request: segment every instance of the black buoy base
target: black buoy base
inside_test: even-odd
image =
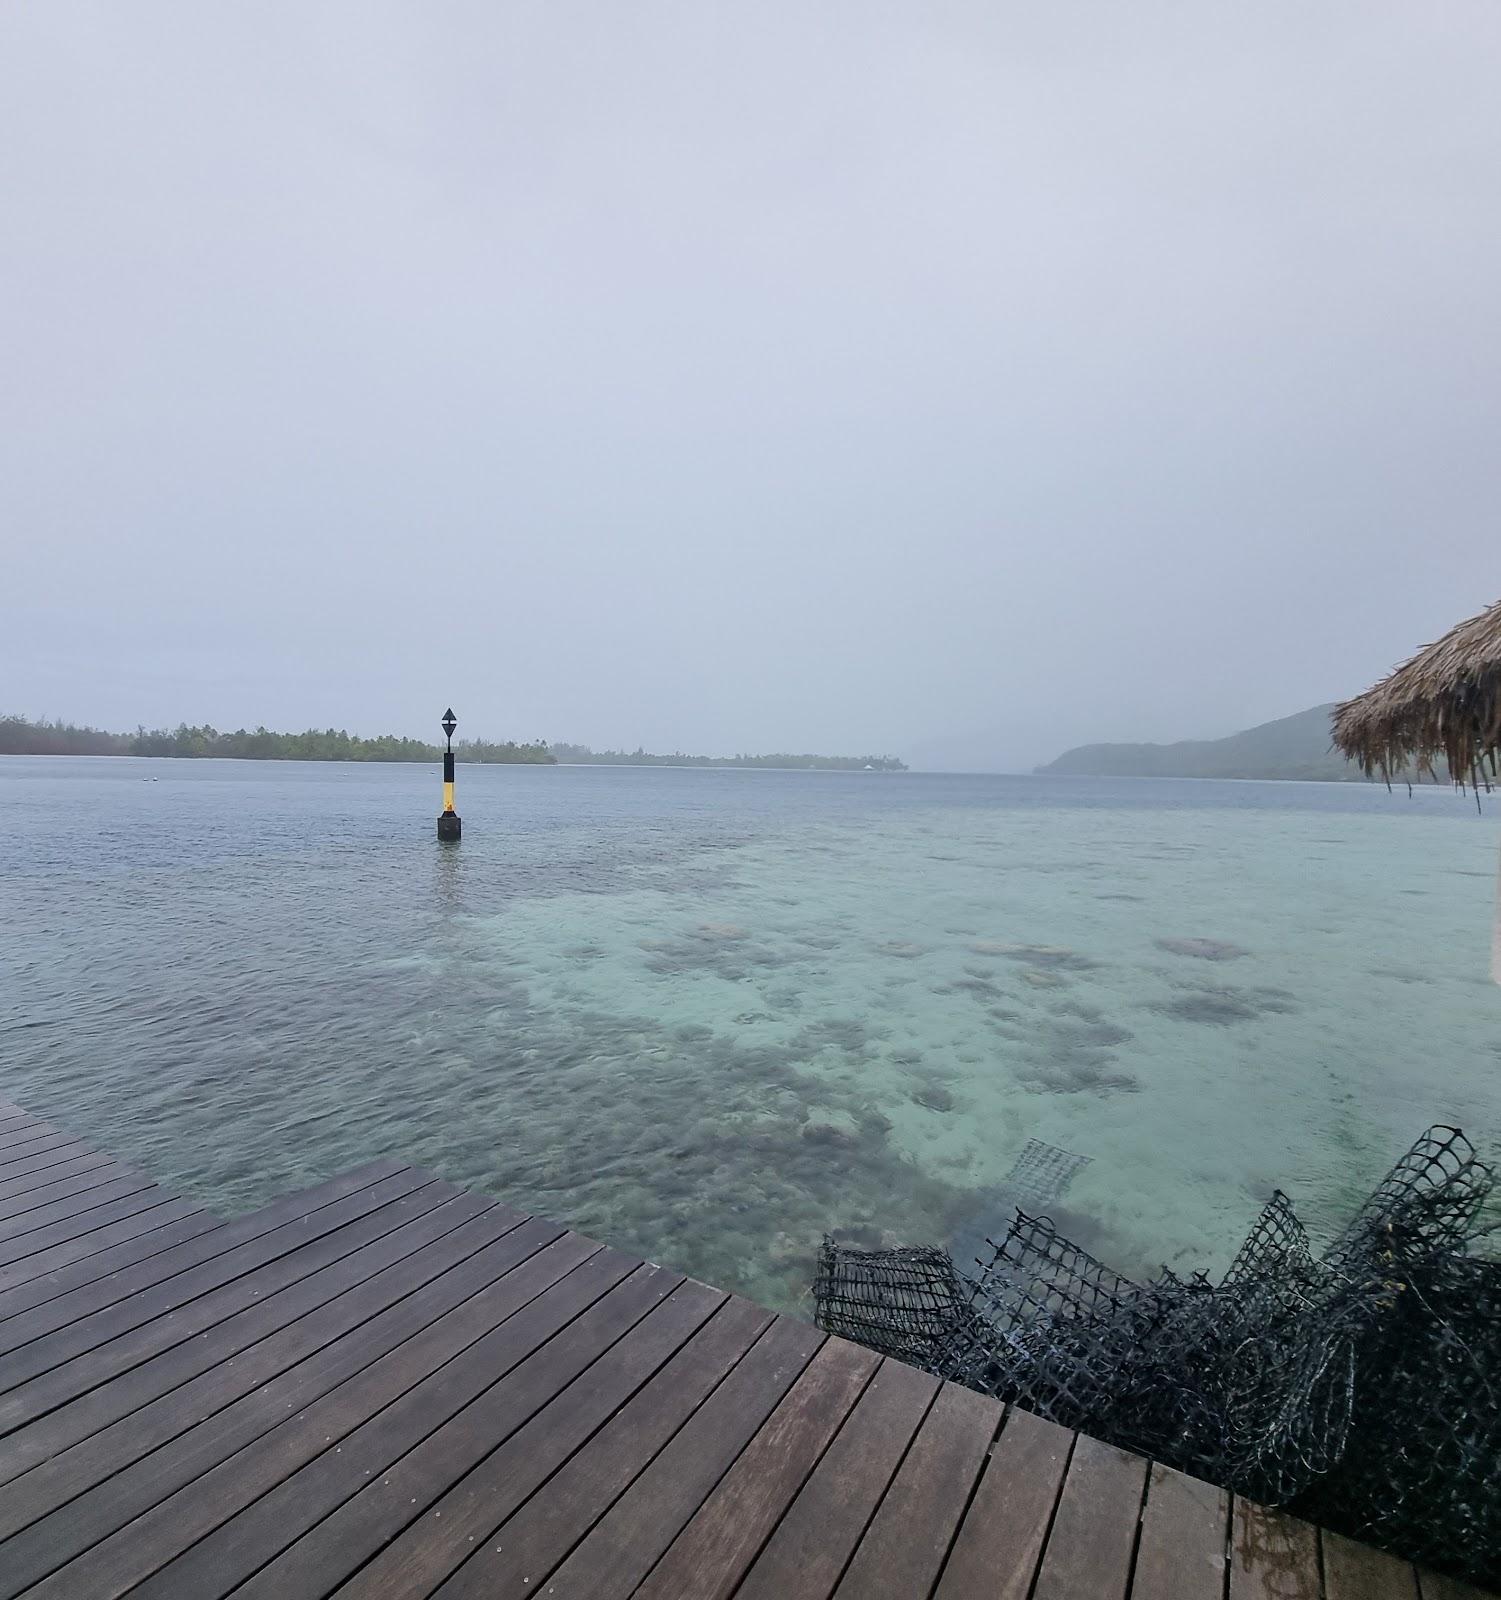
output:
[[[453,812],[444,812],[437,818],[437,837],[439,841],[457,841],[461,838],[462,826],[460,816]]]

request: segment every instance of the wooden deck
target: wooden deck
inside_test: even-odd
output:
[[[231,1221],[214,1217],[0,1101],[0,1597],[269,1597],[506,1596],[879,1600],[1460,1600],[1476,1592],[820,1333],[813,1328],[397,1163],[370,1165]]]

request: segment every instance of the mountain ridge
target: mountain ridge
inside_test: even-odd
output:
[[[1048,775],[1235,778],[1317,781],[1362,781],[1360,770],[1331,747],[1330,717],[1336,703],[1330,702],[1217,739],[1179,741],[1172,743],[1100,743],[1075,746],[1034,771]]]

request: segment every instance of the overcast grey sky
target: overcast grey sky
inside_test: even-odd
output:
[[[1082,739],[1211,736],[1354,691],[1501,590],[1501,18],[1496,0],[858,3],[154,3],[10,0],[0,10],[0,708],[121,726],[182,720],[428,733],[451,700],[468,732],[705,750],[890,749],[927,762],[1024,767]]]

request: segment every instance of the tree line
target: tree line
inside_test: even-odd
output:
[[[284,734],[261,727],[224,732],[209,726],[178,725],[175,729],[138,727],[134,733],[115,733],[61,721],[0,714],[0,754],[43,755],[92,755],[283,760],[434,762],[442,757],[442,745],[389,734],[365,738],[337,728]],[[781,753],[722,757],[615,750],[595,751],[585,744],[461,739],[454,744],[456,758],[464,763],[587,764],[708,767],[713,766],[906,772],[905,763],[890,755],[837,756]]]
[[[114,733],[60,721],[34,720],[19,716],[0,716],[0,754],[55,755],[119,755],[165,757],[349,761],[437,762],[443,753],[439,744],[388,734],[365,738],[340,729],[311,729],[298,733],[278,733],[262,727],[222,732],[209,725],[193,726],[184,723],[173,729],[138,729],[132,734]],[[464,762],[552,764],[555,760],[545,744],[473,739],[455,743],[455,758]]]
[[[554,742],[547,747],[561,763],[684,766],[716,766],[837,770],[866,770],[901,772],[909,770],[899,758],[889,755],[834,756],[813,754],[776,753],[761,755],[709,756],[680,753],[652,754],[639,747],[634,751],[610,750],[596,751],[587,745]]]

